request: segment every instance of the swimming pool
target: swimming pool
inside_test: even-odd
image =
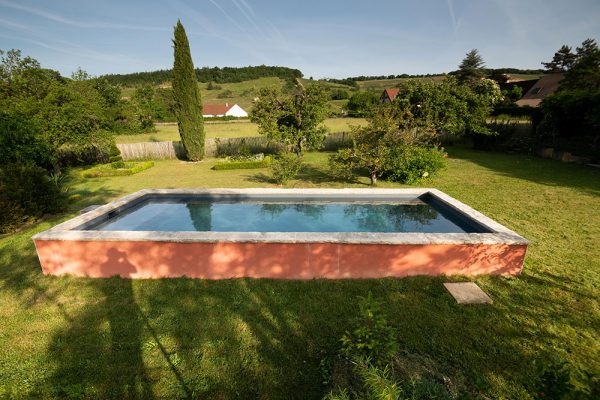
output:
[[[360,278],[392,276],[454,274],[472,275],[485,274],[515,274],[520,273],[528,242],[517,234],[438,190],[431,189],[172,189],[168,190],[142,190],[68,221],[33,237],[44,273],[97,277],[117,275],[133,278],[189,277],[215,279],[242,277],[302,279],[321,278]]]

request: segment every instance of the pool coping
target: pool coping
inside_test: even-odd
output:
[[[386,189],[315,189],[311,188],[295,189],[261,188],[237,189],[216,188],[212,189],[144,189],[123,197],[71,219],[33,236],[32,240],[75,241],[149,241],[185,243],[327,243],[364,244],[388,244],[392,245],[405,244],[417,245],[442,244],[487,244],[528,245],[528,240],[508,228],[439,190],[430,188]],[[75,229],[113,211],[124,209],[143,201],[145,197],[156,195],[175,195],[188,196],[199,195],[232,196],[289,195],[302,196],[321,195],[344,196],[339,199],[347,198],[378,195],[387,196],[420,196],[428,194],[448,207],[473,220],[490,231],[489,233],[395,233],[349,232],[207,232],[121,231],[96,231]]]

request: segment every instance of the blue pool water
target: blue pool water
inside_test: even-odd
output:
[[[448,212],[426,203],[410,204],[349,202],[227,202],[193,201],[181,202],[175,201],[169,202],[149,200],[135,207],[126,210],[102,222],[85,228],[89,230],[118,231],[203,231],[226,232],[400,232],[455,233],[478,232],[477,228]]]

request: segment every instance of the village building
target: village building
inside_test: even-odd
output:
[[[226,103],[222,104],[204,104],[202,113],[204,118],[219,117],[226,117],[247,118],[249,114],[242,108],[239,105],[230,103]]]

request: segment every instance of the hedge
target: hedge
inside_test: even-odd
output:
[[[266,156],[263,160],[252,160],[236,161],[220,162],[216,164],[211,168],[214,170],[223,170],[244,169],[248,169],[265,168],[271,166],[272,159],[270,156]]]
[[[82,171],[81,175],[86,178],[113,176],[123,176],[132,175],[153,167],[154,163],[153,161],[137,162],[127,162],[120,161],[111,163],[99,165],[95,167]]]

